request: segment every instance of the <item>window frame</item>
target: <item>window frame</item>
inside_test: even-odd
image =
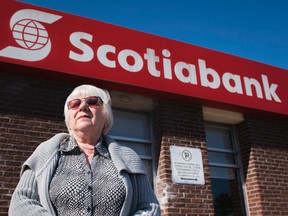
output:
[[[126,107],[121,107],[113,106],[112,109],[113,114],[115,110],[118,110],[123,112],[132,113],[142,114],[147,116],[148,124],[149,129],[150,139],[143,139],[133,138],[125,136],[122,136],[112,135],[108,133],[109,136],[117,141],[117,140],[127,142],[137,142],[142,144],[146,144],[150,146],[151,156],[149,156],[141,155],[137,153],[141,160],[150,160],[151,162],[151,174],[152,174],[151,178],[152,182],[151,183],[155,189],[156,181],[156,172],[157,174],[156,167],[155,148],[155,143],[153,127],[153,116],[151,111],[125,108]],[[114,125],[115,123],[115,117],[114,119]]]
[[[223,149],[219,148],[212,147],[208,147],[208,142],[207,145],[207,152],[209,156],[209,152],[223,153],[233,155],[233,156],[235,163],[233,164],[226,164],[222,163],[210,162],[208,158],[208,163],[209,167],[230,168],[234,169],[236,174],[236,176],[239,186],[241,203],[242,205],[242,212],[244,216],[248,216],[248,204],[247,200],[245,183],[244,179],[243,164],[241,159],[241,155],[240,146],[238,139],[237,132],[235,125],[224,123],[213,122],[209,121],[205,121],[204,123],[205,133],[206,133],[207,128],[221,129],[229,131],[230,139],[232,147],[232,150]],[[206,141],[207,143],[207,139],[206,137]],[[212,176],[209,177],[212,178]],[[212,189],[212,184],[211,187]]]

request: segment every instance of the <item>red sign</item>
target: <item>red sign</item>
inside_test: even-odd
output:
[[[192,98],[201,99],[282,114],[288,115],[288,92],[287,88],[288,78],[287,70],[278,68],[241,58],[192,45],[101,22],[18,2],[11,1],[3,3],[0,18],[0,61],[40,68],[58,72],[71,74],[141,87],[153,90],[187,96]]]

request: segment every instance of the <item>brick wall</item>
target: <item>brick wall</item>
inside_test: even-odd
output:
[[[247,194],[248,203],[250,215],[258,216],[288,215],[288,163],[288,121],[280,121],[264,118],[258,118],[250,116],[246,116],[246,121],[238,126],[240,143],[241,148]]]
[[[158,198],[162,207],[162,216],[171,216],[214,215],[212,194],[208,163],[207,149],[205,141],[205,133],[201,107],[190,106],[186,104],[182,104],[178,102],[173,102],[161,101],[154,115],[155,127],[155,133],[157,145],[155,146],[161,146],[159,157],[159,164],[157,174],[157,190]],[[197,148],[202,150],[205,178],[205,185],[201,186],[184,184],[174,184],[172,181],[170,154],[169,147],[172,145]]]
[[[0,73],[0,180],[0,215],[7,215],[8,207],[11,195],[19,179],[19,174],[21,165],[29,156],[39,143],[49,138],[56,133],[66,131],[66,127],[64,123],[63,110],[63,105],[72,88],[69,85],[58,82],[50,81],[4,73]]]

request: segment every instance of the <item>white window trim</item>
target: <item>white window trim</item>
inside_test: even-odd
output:
[[[203,106],[203,115],[204,121],[218,122],[219,123],[229,124],[233,125],[238,124],[244,121],[244,117],[242,113],[231,111],[220,109]]]

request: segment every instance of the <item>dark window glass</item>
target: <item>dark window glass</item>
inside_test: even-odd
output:
[[[208,156],[211,175],[211,179],[215,216],[241,216],[246,215],[244,206],[243,197],[243,193],[241,184],[240,171],[240,167],[238,163],[237,157],[239,157],[233,137],[233,131],[231,127],[227,126],[210,125],[206,124],[206,137],[208,149]]]

